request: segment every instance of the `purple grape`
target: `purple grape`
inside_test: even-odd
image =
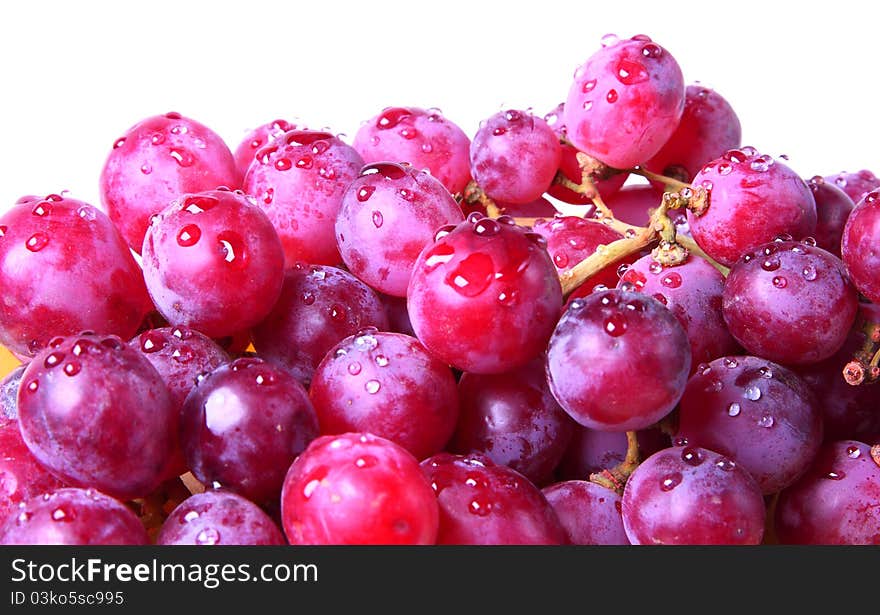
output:
[[[557,469],[557,474],[560,480],[587,480],[591,474],[598,473],[605,469],[610,470],[624,461],[628,447],[626,433],[602,431],[577,426],[570,442]],[[670,438],[658,428],[648,428],[637,432],[640,457],[643,459],[658,451],[671,445]]]
[[[137,351],[127,346],[116,336],[84,335],[53,339],[45,350],[34,358],[25,371],[19,396],[19,415],[21,432],[25,442],[38,461],[70,485],[94,488],[119,498],[142,497],[156,488],[167,473],[173,458],[174,434],[178,424],[178,418],[167,388],[155,368]]]
[[[880,545],[880,461],[872,457],[871,447],[861,442],[850,440],[827,442],[820,451],[807,473],[795,483],[780,493],[775,512],[775,529],[780,542],[784,544],[839,544]]]
[[[0,545],[148,545],[149,540],[146,530],[136,515],[122,503],[93,489],[64,488],[33,497],[22,504],[20,508],[12,512],[0,528]]]
[[[232,492],[221,489],[216,489],[194,495],[181,502],[171,513],[161,527],[156,539],[156,545],[285,545],[286,541],[280,529],[270,517],[254,503]]]
[[[841,242],[844,227],[850,214],[854,208],[854,202],[844,191],[833,183],[827,182],[820,176],[814,176],[807,182],[816,201],[817,215],[817,224],[816,231],[814,236],[819,247],[840,258]]]
[[[310,383],[315,369],[329,350],[341,340],[367,327],[375,327],[383,331],[388,325],[386,310],[376,292],[347,271],[333,267],[298,263],[285,273],[281,296],[267,317],[253,329],[254,346],[260,357],[291,372],[305,387]]]
[[[0,523],[23,501],[46,492],[66,486],[41,465],[28,449],[22,438],[17,420],[7,420],[0,418]]]
[[[724,285],[722,310],[724,319],[731,334],[749,353],[780,363],[792,365],[814,363],[832,356],[843,344],[856,316],[858,301],[856,289],[850,282],[840,259],[812,244],[790,241],[773,241],[749,251],[732,267]]]
[[[199,381],[184,403],[181,425],[181,441],[188,467],[201,482],[209,485],[217,483],[257,503],[269,502],[279,496],[288,466],[318,434],[317,420],[305,389],[288,373],[257,358],[240,358],[213,371]]]
[[[419,460],[443,450],[454,430],[459,410],[455,379],[450,368],[430,355],[417,339],[404,335],[367,329],[343,340],[331,350],[317,368],[309,393],[318,418],[322,436],[352,432],[368,432],[389,440],[405,448]]]
[[[679,426],[676,440],[717,451],[735,461],[755,478],[764,494],[774,493],[793,483],[809,466],[822,442],[822,418],[813,393],[805,382],[788,369],[764,359],[748,356],[728,356],[700,366],[688,382],[679,406]]]
[[[675,315],[655,299],[638,293],[615,289],[598,292],[572,301],[558,323],[549,344],[547,370],[551,391],[562,407],[582,426],[611,431],[623,431],[643,429],[659,421],[675,407],[686,385],[691,363],[691,354],[687,335]]]
[[[534,361],[523,367],[503,374],[487,375],[464,373],[459,380],[458,393],[461,409],[456,429],[448,450],[457,453],[481,453],[499,465],[505,465],[521,473],[537,485],[546,484],[565,451],[576,424],[557,403],[550,392],[543,369],[543,361]]]
[[[437,544],[564,544],[568,541],[565,531],[556,515],[544,496],[527,478],[505,466],[496,465],[486,457],[478,454],[464,456],[441,453],[422,461],[421,467],[431,484],[440,506],[440,525]]]
[[[624,528],[622,518],[622,501],[620,496],[610,489],[588,481],[572,480],[551,485],[543,489],[543,493],[554,510],[565,530],[571,543],[577,545],[630,545]]]
[[[634,544],[707,544],[760,544],[763,538],[765,519],[765,508],[760,489],[754,479],[738,464],[726,457],[707,449],[689,446],[668,448],[654,454],[641,463],[627,481],[622,500],[623,524],[628,538]]]

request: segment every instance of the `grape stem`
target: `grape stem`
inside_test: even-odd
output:
[[[484,191],[475,181],[471,180],[465,188],[462,195],[464,202],[470,205],[478,204],[484,207],[487,213],[490,218],[496,218],[502,215],[502,211],[497,205]]]
[[[880,351],[877,347],[880,342],[880,325],[867,319],[862,328],[865,334],[865,340],[862,347],[846,365],[843,370],[843,376],[846,382],[853,386],[858,386],[866,382],[871,383],[877,380],[880,375]]]
[[[627,443],[627,451],[624,460],[612,469],[604,469],[600,472],[591,474],[589,478],[590,482],[595,483],[612,490],[622,495],[626,482],[630,476],[638,466],[641,461],[636,431],[626,431]]]
[[[685,188],[690,188],[690,184],[686,183],[674,178],[651,172],[639,165],[628,170],[631,173],[644,177],[650,181],[653,181],[664,184],[666,190],[670,192],[678,192]]]

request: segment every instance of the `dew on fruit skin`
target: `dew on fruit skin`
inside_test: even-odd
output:
[[[564,252],[557,252],[552,257],[553,261],[557,268],[562,269],[566,267],[569,263],[569,259],[568,255]]]
[[[364,455],[357,458],[355,462],[356,467],[361,468],[368,468],[376,466],[378,464],[378,460],[375,456],[369,455]]]
[[[762,366],[757,372],[764,378],[769,379],[773,379],[773,373],[771,368],[767,366]]]
[[[760,388],[754,385],[750,385],[744,390],[743,396],[747,399],[752,401],[756,401],[760,399],[762,395]]]
[[[361,373],[361,369],[362,369],[361,365],[358,361],[354,361],[348,365],[347,369],[348,373],[355,376]]]
[[[682,283],[682,279],[680,274],[676,272],[669,272],[661,278],[660,282],[664,286],[671,288],[676,288],[680,287]]]
[[[273,165],[276,170],[282,171],[286,171],[292,169],[292,162],[287,157],[283,157],[276,160]]]
[[[123,137],[116,140],[113,145],[113,149],[117,149],[121,147],[125,144],[126,140],[127,139]]]
[[[605,319],[603,326],[605,333],[612,337],[621,337],[626,331],[628,326],[626,318],[623,314],[615,313]]]
[[[300,169],[311,169],[314,163],[313,158],[307,155],[300,158],[295,162],[295,166]]]
[[[364,334],[355,338],[354,343],[355,349],[359,351],[364,352],[374,349],[378,346],[378,340],[373,334]]]
[[[201,236],[201,230],[196,224],[189,224],[180,229],[177,235],[177,243],[182,247],[190,247],[196,244],[199,240]]]
[[[187,346],[182,346],[177,348],[172,352],[171,357],[173,359],[177,362],[182,364],[186,364],[194,359],[195,355],[191,348]]]
[[[856,446],[850,446],[846,448],[846,453],[848,457],[852,459],[856,459],[860,457],[861,453],[860,449]]]
[[[33,379],[28,383],[26,388],[29,392],[34,393],[39,389],[39,382],[37,379]]]
[[[695,467],[701,465],[705,460],[702,452],[698,449],[690,447],[686,447],[682,450],[681,457],[682,461],[691,466]]]
[[[610,89],[607,93],[605,98],[608,103],[614,103],[618,101],[619,95],[615,89]]]
[[[52,368],[56,366],[63,361],[66,355],[62,352],[53,352],[48,355],[44,361],[44,367],[48,368]]]
[[[494,263],[489,255],[479,252],[474,252],[463,259],[446,275],[445,282],[460,294],[466,297],[474,297],[486,290],[494,278]]]
[[[810,247],[815,247],[817,246],[817,242],[815,238],[811,237],[807,237],[802,240],[803,244]]]
[[[374,146],[380,145],[379,144],[381,139],[377,136],[372,136],[370,139],[370,144]]]
[[[649,43],[643,46],[641,51],[642,55],[646,57],[655,59],[661,57],[663,52],[662,48],[658,45],[654,43]]]
[[[725,367],[732,369],[738,367],[738,362],[736,358],[732,357],[724,357],[722,361]]]
[[[73,521],[76,517],[75,510],[69,507],[60,506],[53,510],[51,514],[52,521],[58,521],[69,522]]]
[[[696,373],[703,375],[708,375],[711,371],[711,366],[707,363],[699,363],[696,369]]]
[[[731,164],[727,162],[720,162],[717,168],[717,172],[721,175],[724,176],[728,175],[732,172],[733,168]]]
[[[803,277],[808,281],[814,281],[817,277],[817,273],[816,268],[812,265],[807,265],[803,268],[802,273]]]
[[[309,292],[304,292],[301,297],[302,303],[306,305],[312,305],[315,301],[315,297],[313,293]]]
[[[469,503],[468,508],[468,512],[475,515],[480,516],[486,516],[491,513],[492,507],[490,503],[486,503],[482,502],[477,499],[474,499]]]
[[[763,155],[754,159],[750,164],[751,170],[758,172],[765,172],[769,170],[774,163],[773,158],[767,155]]]
[[[172,147],[169,151],[170,156],[176,161],[179,166],[184,168],[192,166],[195,162],[195,160],[191,153],[182,148]]]
[[[243,247],[243,242],[240,236],[236,233],[232,231],[223,231],[218,236],[218,241],[223,259],[226,263],[235,264],[243,266],[245,259],[245,253]]]
[[[373,225],[377,228],[381,228],[384,222],[383,214],[378,210],[374,210],[371,217]]]
[[[356,192],[356,197],[359,202],[366,202],[372,196],[376,189],[375,186],[363,186]]]
[[[483,218],[474,224],[473,228],[473,232],[481,236],[487,237],[497,235],[501,230],[501,225],[496,221],[490,218]]]
[[[705,391],[709,393],[714,392],[718,392],[722,391],[724,386],[722,381],[718,379],[712,379],[709,383],[705,390]]]
[[[385,367],[389,365],[390,361],[385,355],[379,354],[374,359],[376,364],[381,367]]]
[[[202,545],[214,545],[218,543],[220,539],[220,533],[214,528],[205,528],[199,532],[195,539],[197,544]]]
[[[148,354],[160,351],[165,348],[166,344],[164,339],[159,333],[146,333],[142,336],[141,343],[141,351]]]
[[[380,390],[381,386],[380,382],[374,379],[371,379],[365,383],[364,387],[368,394],[376,394]]]
[[[689,442],[687,438],[683,436],[676,436],[672,442],[673,446],[678,447],[682,447],[687,446]]]
[[[772,280],[773,286],[781,289],[787,287],[787,281],[785,277],[781,276],[775,276]]]
[[[721,457],[716,461],[715,465],[720,469],[727,472],[732,471],[737,467],[734,461],[726,457]]]
[[[827,473],[824,477],[833,480],[842,480],[846,475],[844,471],[836,470],[832,470]]]
[[[741,408],[740,404],[736,402],[732,402],[728,407],[727,411],[729,416],[734,417],[738,416],[741,412]]]
[[[633,85],[648,80],[649,75],[644,65],[640,63],[626,58],[622,58],[618,62],[615,68],[614,73],[615,77],[622,83],[626,85]]]
[[[763,414],[757,422],[758,426],[765,428],[771,428],[775,423],[775,421],[771,415],[767,414]]]
[[[588,100],[583,102],[582,107],[583,111],[587,111],[591,110],[593,106],[593,102],[590,100]]]
[[[769,272],[777,270],[780,268],[780,263],[778,259],[774,258],[769,258],[764,260],[761,264],[762,269]]]
[[[682,477],[681,473],[675,472],[667,475],[662,478],[660,484],[660,489],[665,492],[669,492],[681,483]]]
[[[331,168],[321,167],[318,169],[318,173],[322,178],[330,180],[335,179],[336,175],[336,171]]]
[[[30,251],[35,253],[40,251],[45,248],[49,241],[48,235],[42,232],[37,232],[30,236],[26,242],[26,248]]]
[[[189,523],[198,519],[200,515],[197,511],[191,510],[184,515],[183,520],[184,522]]]
[[[329,310],[331,318],[332,319],[338,322],[344,322],[347,317],[347,311],[346,307],[337,303],[335,303],[330,306]]]

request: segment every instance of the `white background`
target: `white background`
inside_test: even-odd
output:
[[[602,34],[648,34],[677,57],[688,82],[698,81],[719,91],[736,108],[744,128],[744,142],[772,155],[788,154],[792,168],[805,176],[868,168],[880,173],[880,29],[868,2],[843,1],[778,5],[765,1],[710,0],[691,2],[617,0],[538,2],[417,1],[311,2],[195,2],[156,0],[135,2],[4,2],[0,11],[0,211],[24,194],[70,191],[70,195],[98,204],[98,175],[112,144],[128,127],[147,116],[174,110],[212,127],[234,148],[250,127],[281,117],[353,136],[360,123],[390,105],[437,106],[472,137],[480,120],[505,107],[528,108],[543,114],[566,97],[574,68],[598,48]]]

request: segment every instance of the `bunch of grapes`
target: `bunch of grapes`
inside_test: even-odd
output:
[[[0,544],[880,544],[880,343],[880,180],[868,171],[802,178],[785,163],[741,142],[741,124],[732,106],[716,91],[686,82],[672,53],[645,35],[610,37],[576,71],[562,102],[544,116],[509,108],[485,118],[472,138],[435,108],[389,107],[363,123],[353,140],[279,119],[254,129],[233,152],[213,130],[176,112],[142,119],[113,144],[100,175],[101,204],[95,206],[61,194],[22,197],[0,217],[0,342],[19,363],[0,383]]]

